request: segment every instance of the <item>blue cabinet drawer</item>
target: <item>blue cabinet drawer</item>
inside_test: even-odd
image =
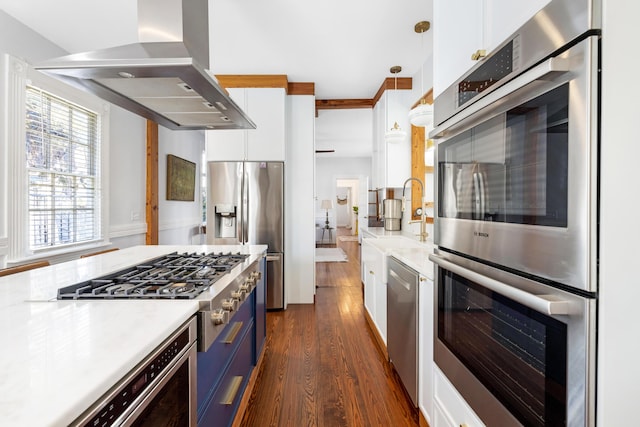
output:
[[[224,372],[244,336],[253,326],[253,292],[245,301],[219,336],[206,352],[197,352],[197,370],[198,374],[197,383],[197,401],[198,413],[200,413],[203,403],[208,400],[210,396]]]
[[[205,405],[203,413],[199,415],[198,425],[202,427],[217,426],[227,426],[231,424],[249,379],[253,367],[252,360],[254,341],[254,337],[250,330],[243,337],[237,352],[234,356],[233,360],[224,374],[211,399]]]

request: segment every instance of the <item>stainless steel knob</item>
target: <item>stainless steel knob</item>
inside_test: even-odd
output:
[[[231,292],[231,297],[239,301],[243,301],[246,297],[246,293],[245,290],[240,287],[240,288]]]
[[[262,273],[257,271],[251,273],[251,278],[255,279],[256,281],[260,279],[262,277]]]
[[[236,310],[238,305],[238,301],[232,298],[228,299],[224,299],[221,304],[223,309],[228,311],[232,311]]]
[[[211,319],[213,323],[217,325],[224,324],[228,323],[229,319],[229,312],[222,309],[217,309],[211,312]]]

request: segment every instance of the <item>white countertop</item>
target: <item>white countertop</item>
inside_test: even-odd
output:
[[[395,231],[391,231],[387,230],[383,227],[373,227],[361,226],[360,230],[363,237],[370,237],[365,234],[369,234],[373,237],[379,238],[382,237],[396,237],[401,236],[409,238],[412,237],[402,230]],[[417,239],[417,235],[415,238]]]
[[[432,280],[434,279],[434,271],[433,262],[428,259],[429,254],[433,253],[433,246],[434,245],[427,243],[425,248],[405,248],[393,249],[388,254]]]
[[[56,301],[56,289],[138,264],[142,261],[173,252],[240,252],[253,254],[246,262],[250,263],[266,251],[266,246],[138,246],[96,256],[63,263],[0,278],[0,342],[4,343],[0,357],[0,426],[66,426],[75,419],[197,311],[199,304],[194,300]],[[223,289],[244,267],[236,267],[211,288]]]
[[[361,228],[363,232],[362,237],[374,239],[376,247],[386,248],[385,252],[388,256],[392,256],[420,273],[433,280],[434,272],[433,263],[428,258],[429,254],[433,253],[433,242],[429,239],[422,243],[417,236],[399,231],[388,231],[381,227]],[[401,240],[406,240],[407,244],[403,245]],[[364,234],[368,232],[371,236]]]

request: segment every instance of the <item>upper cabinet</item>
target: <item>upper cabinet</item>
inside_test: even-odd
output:
[[[256,129],[242,130],[212,130],[206,132],[207,160],[220,160],[285,161],[286,97],[285,88],[229,88],[228,91],[231,97],[249,116],[256,124]]]
[[[551,0],[533,0],[526,2],[515,2],[511,0],[462,0],[454,2],[443,0],[435,0],[434,8],[434,98],[483,58],[483,55],[487,55],[513,33],[539,10]]]
[[[395,188],[402,187],[403,183],[411,174],[411,128],[408,118],[409,109],[413,101],[411,97],[415,94],[410,90],[397,90],[391,89],[384,92],[374,107],[373,133],[374,137],[372,161],[373,188]],[[396,122],[406,133],[406,138],[402,141],[392,143],[385,140],[385,133],[391,129]]]

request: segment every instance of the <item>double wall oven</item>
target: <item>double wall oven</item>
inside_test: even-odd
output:
[[[435,253],[431,256],[436,268],[436,337],[433,356],[437,365],[486,424],[539,426],[560,425],[582,426],[595,424],[595,359],[598,246],[598,178],[600,55],[600,4],[584,0],[553,0],[485,59],[435,99],[435,128],[429,136],[437,140]]]

